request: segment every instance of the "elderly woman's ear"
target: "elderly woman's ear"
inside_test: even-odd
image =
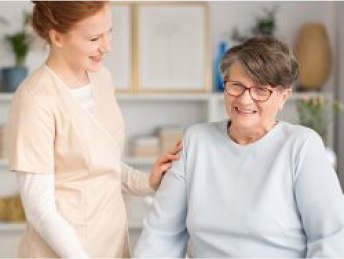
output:
[[[282,96],[283,100],[280,105],[279,107],[279,111],[281,111],[284,107],[285,104],[287,100],[290,96],[292,93],[292,88],[290,87],[289,89],[285,89],[282,93]]]

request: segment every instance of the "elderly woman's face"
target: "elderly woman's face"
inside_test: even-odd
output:
[[[272,94],[269,97],[266,101],[257,101],[253,100],[247,88],[241,95],[236,97],[228,94],[226,91],[224,93],[227,113],[231,120],[231,126],[235,127],[239,130],[249,130],[256,131],[256,130],[269,128],[275,121],[279,109],[282,109],[284,104],[291,92],[291,90],[282,90],[268,86],[257,86],[251,78],[246,74],[241,65],[240,62],[236,61],[230,67],[230,78],[231,83],[229,87],[233,86],[232,90],[244,86],[248,88],[255,87],[262,87]],[[251,92],[255,99],[264,99],[264,91],[261,95],[259,91],[255,93]]]

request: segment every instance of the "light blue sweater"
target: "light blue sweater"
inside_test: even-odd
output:
[[[188,129],[183,140],[184,147],[179,161],[174,162],[172,169],[167,173],[155,197],[153,206],[145,220],[143,232],[135,251],[135,257],[185,257],[186,245],[189,240],[188,248],[189,256],[196,257],[344,257],[344,198],[335,172],[327,159],[321,138],[313,130],[284,122],[280,122],[260,140],[248,145],[238,145],[227,136],[227,121],[195,125]]]

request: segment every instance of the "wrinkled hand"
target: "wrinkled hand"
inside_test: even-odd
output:
[[[150,173],[149,182],[150,186],[155,190],[157,190],[165,173],[171,166],[172,162],[179,159],[179,155],[178,154],[179,152],[182,148],[182,143],[178,142],[174,148],[174,149],[160,156],[154,163],[152,172]]]

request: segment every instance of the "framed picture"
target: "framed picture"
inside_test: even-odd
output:
[[[138,92],[155,93],[172,92],[170,93],[185,92],[208,92],[211,87],[211,68],[209,59],[208,26],[208,9],[206,3],[198,2],[164,2],[160,3],[152,2],[147,2],[135,5],[135,24],[134,28],[135,40],[135,65],[136,63],[135,74],[137,75],[136,82]]]
[[[133,61],[132,44],[132,8],[130,4],[123,4],[116,2],[111,2],[111,9],[113,22],[113,26],[111,46],[111,52],[105,58],[104,62],[105,66],[109,69],[112,75],[114,83],[115,91],[118,92],[128,93],[133,91],[132,72]]]

